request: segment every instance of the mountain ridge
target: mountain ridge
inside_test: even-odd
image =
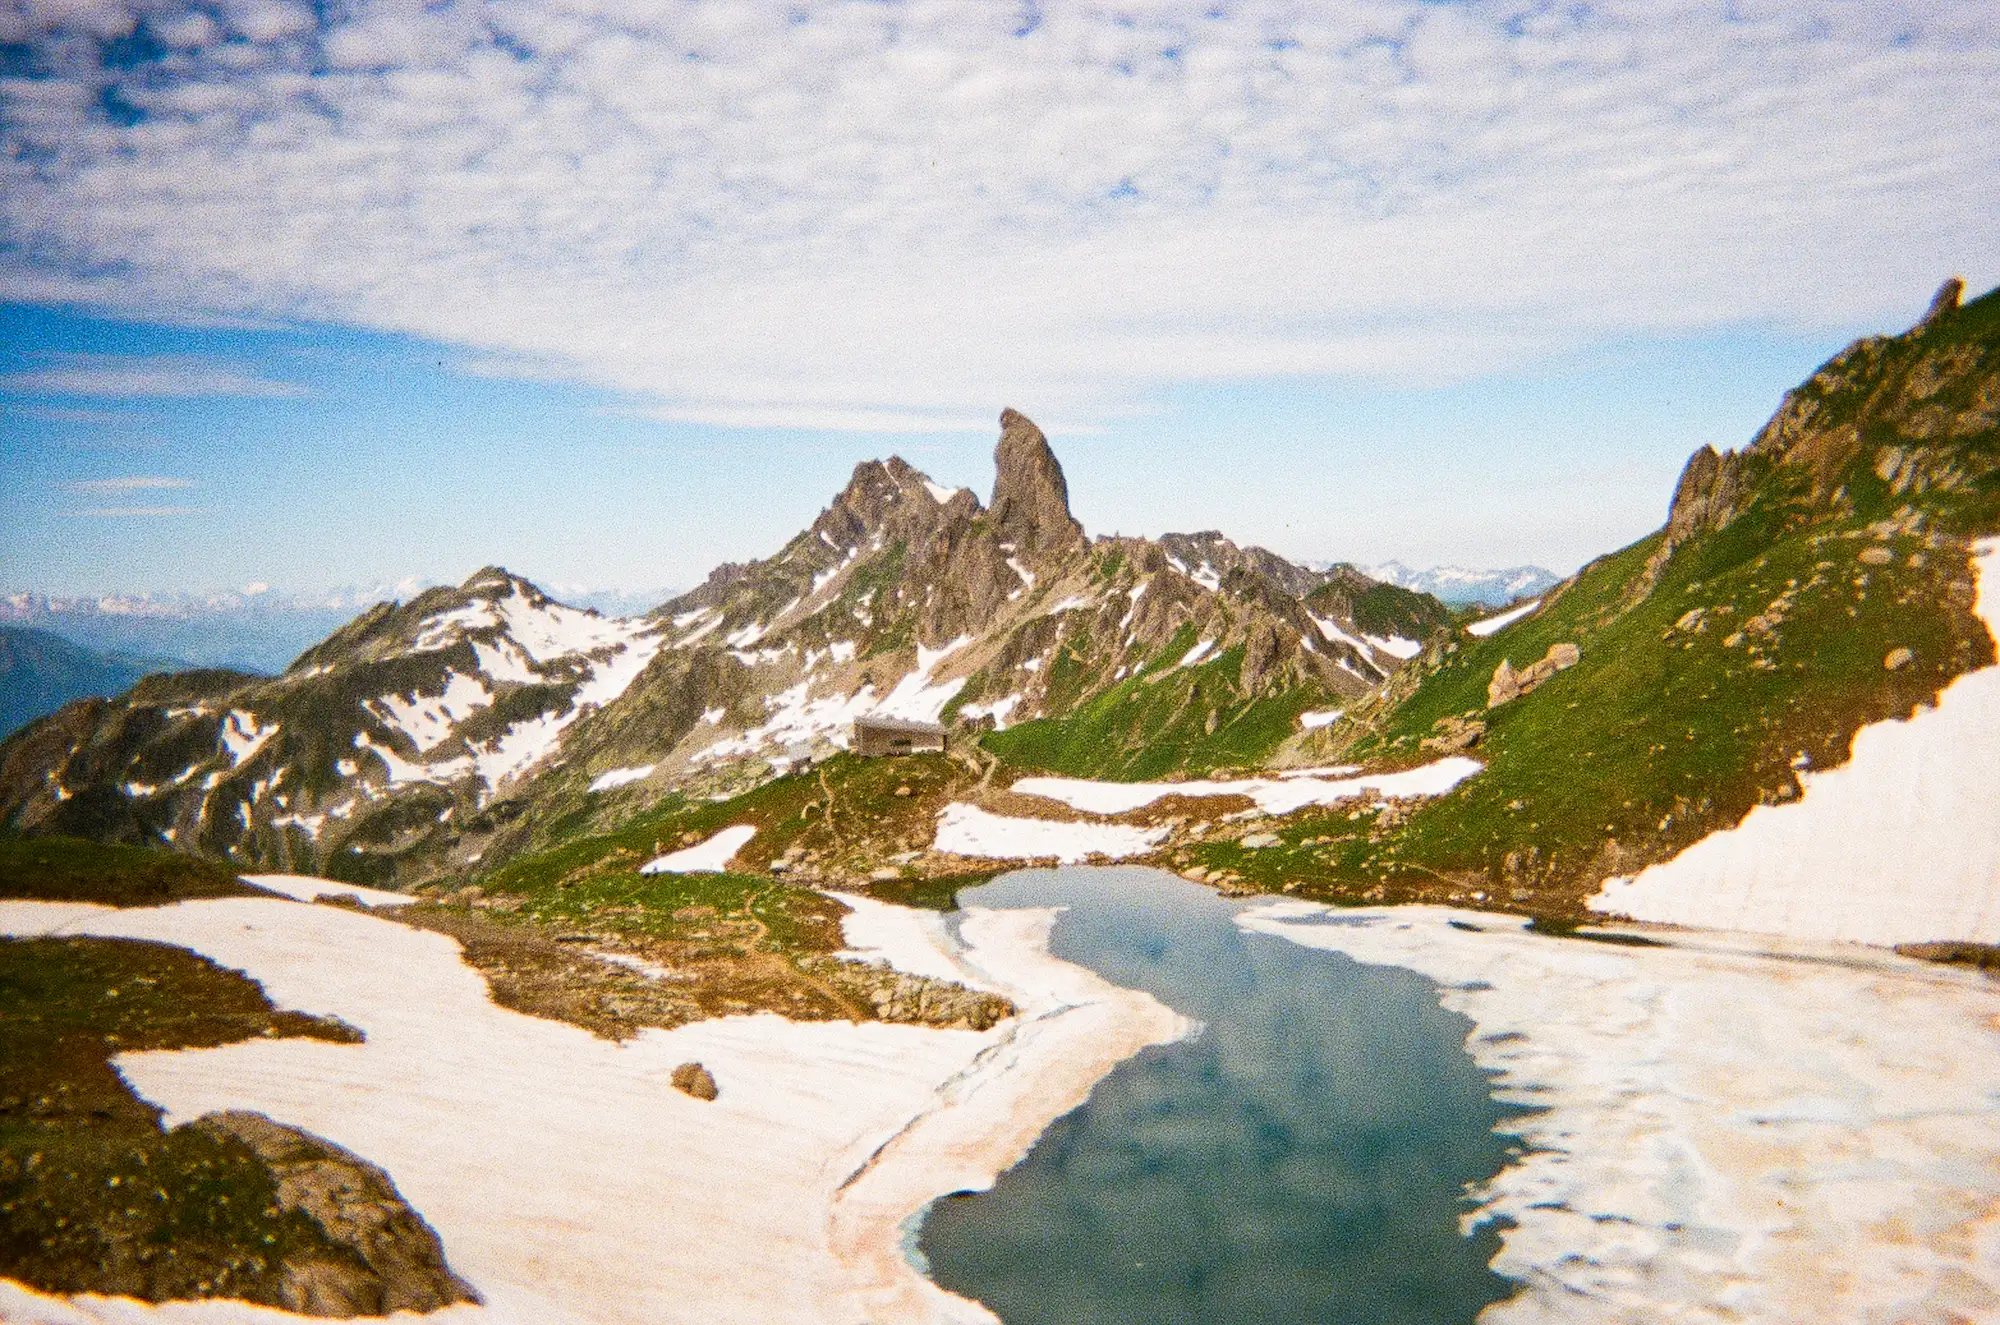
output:
[[[1063,469],[1039,428],[1014,409],[1003,412],[991,503],[936,483],[899,457],[864,462],[809,526],[766,560],[719,566],[703,584],[634,619],[571,609],[499,566],[357,615],[270,679],[227,672],[191,673],[65,713],[0,749],[0,815],[16,830],[165,843],[255,865],[403,882],[490,864],[569,818],[602,777],[633,789],[603,803],[610,812],[671,788],[739,789],[844,747],[852,718],[869,711],[997,734],[1023,723],[1055,721],[1144,675],[1179,765],[1266,756],[1297,732],[1297,713],[1359,694],[1399,668],[1450,615],[1440,604],[1345,571],[1317,573],[1212,534],[1090,539],[1070,512]],[[1254,708],[1256,741],[1243,747],[1237,721]]]

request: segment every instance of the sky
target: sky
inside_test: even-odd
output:
[[[2000,280],[2000,10],[1988,3],[1537,3],[753,4],[404,0],[0,0],[0,591],[173,592],[455,579],[497,562],[556,588],[686,588],[719,562],[770,554],[826,504],[858,461],[891,453],[986,496],[1002,406],[1041,422],[1068,471],[1073,507],[1093,533],[1215,529],[1299,559],[1572,567],[1654,529],[1689,452],[1746,443],[1786,390],[1853,337],[1906,328],[1951,273],[1980,293]]]

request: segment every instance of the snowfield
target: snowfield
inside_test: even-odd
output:
[[[1529,1149],[1480,1193],[1476,1219],[1512,1219],[1493,1269],[1523,1283],[1523,1292],[1481,1314],[1482,1325],[1570,1322],[1938,1322],[2000,1319],[2000,985],[1981,976],[1857,948],[1703,933],[1651,936],[1672,946],[1638,948],[1528,934],[1520,918],[1415,907],[1330,912],[1309,903],[1278,903],[1243,913],[1241,927],[1373,963],[1414,969],[1443,985],[1443,1004],[1473,1021],[1467,1050],[1497,1077],[1500,1096],[1539,1110],[1508,1123]]]
[[[1674,858],[1631,877],[1609,879],[1591,907],[1644,920],[1883,944],[1941,939],[2000,942],[2000,665],[1962,675],[1940,694],[1937,706],[1905,720],[1873,724],[1856,733],[1849,762],[1829,771],[1803,774],[1804,796],[1791,804],[1755,807],[1737,828],[1701,839]],[[2000,637],[2000,539],[1987,539],[1977,548],[1978,593],[1974,609],[1996,637]]]
[[[1013,783],[1012,791],[1056,800],[1080,811],[1108,815],[1126,813],[1171,795],[1194,797],[1241,795],[1251,798],[1265,814],[1283,815],[1307,805],[1329,805],[1373,791],[1385,798],[1427,797],[1443,794],[1485,767],[1479,762],[1459,755],[1402,772],[1330,777],[1306,775],[1316,770],[1304,770],[1276,777],[1215,781],[1124,783],[1055,777],[1025,777]]]
[[[719,831],[701,843],[658,857],[641,867],[641,874],[680,873],[722,873],[739,850],[753,838],[757,829],[751,825],[733,825]]]
[[[959,950],[938,930],[873,916],[849,942],[1008,994],[1023,1013],[984,1033],[853,1022],[793,1023],[769,1014],[712,1020],[614,1045],[571,1026],[499,1009],[450,938],[340,908],[264,899],[225,899],[125,911],[80,904],[0,902],[0,933],[137,937],[183,945],[258,979],[277,1006],[340,1017],[367,1032],[364,1045],[267,1039],[204,1050],[120,1055],[117,1068],[173,1125],[219,1109],[251,1109],[330,1139],[381,1166],[439,1233],[451,1265],[484,1299],[428,1317],[448,1325],[643,1325],[688,1320],[847,1325],[886,1321],[993,1325],[990,1312],[938,1289],[903,1258],[902,1225],[938,1195],[987,1186],[1123,1057],[1190,1032],[1190,1024],[1154,1000],[1047,955],[1051,910],[968,913]],[[21,1325],[295,1322],[305,1318],[229,1302],[148,1305],[125,1300],[47,1298],[0,1280],[0,1318]],[[720,1083],[719,1100],[697,1102],[668,1084],[673,1068],[701,1061]]]
[[[933,850],[975,858],[1027,860],[1053,858],[1068,864],[1082,861],[1095,854],[1117,860],[1144,854],[1170,831],[1165,827],[1143,829],[1130,825],[1066,822],[1001,816],[969,804],[954,803],[941,810]]]
[[[1466,632],[1477,637],[1489,636],[1534,611],[1541,604],[1538,598],[1500,613],[1469,624],[1465,628]]]

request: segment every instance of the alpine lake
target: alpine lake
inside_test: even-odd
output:
[[[1144,990],[1203,1025],[1193,1038],[1141,1052],[1101,1080],[1086,1103],[1049,1127],[1026,1157],[985,1192],[954,1194],[933,1203],[917,1229],[911,1254],[943,1288],[985,1304],[1009,1325],[1440,1325],[1468,1322],[1515,1287],[1488,1267],[1500,1244],[1493,1224],[1463,1230],[1472,1191],[1519,1151],[1497,1128],[1518,1111],[1494,1101],[1489,1080],[1464,1050],[1469,1021],[1440,1007],[1436,986],[1415,972],[1370,965],[1237,928],[1239,911],[1271,899],[1231,900],[1159,870],[1123,867],[1022,870],[960,893],[961,908],[1064,907],[1051,937],[1052,952],[1125,987]]]

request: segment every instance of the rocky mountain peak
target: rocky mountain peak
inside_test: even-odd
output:
[[[1957,310],[1961,305],[1964,289],[1964,281],[1958,277],[1951,277],[1944,282],[1934,296],[1926,313],[1917,326],[1917,330],[1925,329]]]
[[[1070,513],[1064,472],[1041,430],[1024,415],[1009,407],[1001,413],[1002,434],[996,449],[996,480],[990,508],[1003,541],[1012,542],[1022,551],[1037,556],[1083,545],[1083,529]]]

